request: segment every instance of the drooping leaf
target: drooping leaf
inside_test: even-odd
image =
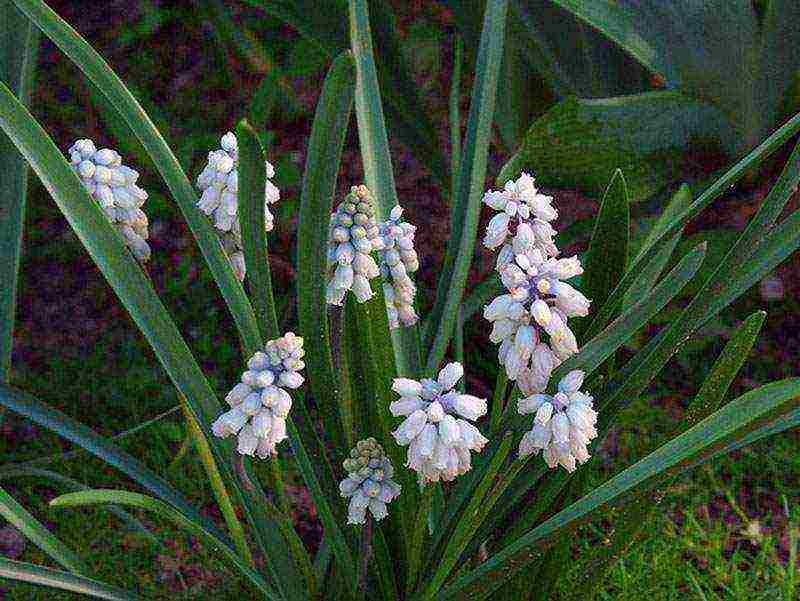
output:
[[[9,494],[0,486],[0,514],[29,540],[50,557],[72,573],[86,575],[89,571],[82,559],[55,536]]]
[[[0,577],[22,582],[69,591],[97,598],[113,601],[136,601],[140,598],[130,592],[125,591],[101,582],[69,573],[44,567],[29,563],[16,561],[0,557]]]
[[[497,179],[500,185],[526,171],[535,175],[539,183],[550,186],[575,186],[594,196],[601,196],[614,170],[621,169],[625,174],[631,202],[640,201],[678,178],[683,152],[694,144],[719,143],[719,132],[724,130],[725,119],[714,107],[673,92],[658,91],[625,96],[596,99],[567,98],[535,121],[527,132],[520,148],[503,167]]]

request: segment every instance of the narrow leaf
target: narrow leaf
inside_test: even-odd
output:
[[[0,557],[0,578],[8,579],[77,593],[97,598],[113,601],[136,601],[140,598],[134,594],[100,582],[65,572],[39,566],[29,563],[16,561]]]
[[[0,513],[9,523],[15,527],[29,540],[50,557],[72,573],[79,574],[87,574],[89,571],[82,559],[57,538],[32,515],[4,490],[0,487]]]
[[[425,369],[429,373],[434,372],[443,358],[455,324],[475,246],[481,199],[483,195],[489,144],[497,90],[498,77],[502,58],[508,0],[489,0],[486,5],[483,27],[475,71],[475,77],[465,140],[459,166],[459,176],[456,192],[453,197],[458,204],[453,211],[453,228],[447,248],[436,296],[425,337],[424,348],[430,348]]]

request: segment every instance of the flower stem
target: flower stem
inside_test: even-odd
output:
[[[234,508],[205,436],[194,417],[188,409],[185,398],[181,395],[182,405],[189,429],[194,439],[195,445],[206,472],[219,508],[225,520],[234,543],[240,556],[251,566],[255,565],[243,528],[237,516]]]
[[[373,549],[372,546],[372,517],[367,512],[366,520],[364,525],[361,530],[361,535],[359,545],[359,565],[357,583],[358,598],[363,598],[365,593],[366,581],[368,568]]]

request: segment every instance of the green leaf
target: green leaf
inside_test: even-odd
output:
[[[387,220],[391,209],[399,204],[395,185],[376,67],[373,51],[367,0],[349,0],[349,11],[351,47],[355,61],[357,74],[355,100],[361,155],[367,185],[375,196],[379,221]],[[417,325],[393,329],[391,335],[398,375],[417,378],[420,366]]]
[[[72,573],[79,574],[87,574],[89,570],[81,558],[65,545],[2,488],[0,488],[0,514],[11,524],[15,527],[29,540],[50,557]]]
[[[585,260],[585,269],[581,281],[583,294],[590,298],[595,307],[602,307],[608,296],[627,269],[630,232],[630,213],[626,182],[622,172],[618,168],[614,173],[602,200],[596,220],[594,230]]]
[[[735,127],[734,135],[728,137],[731,146],[739,150],[749,147],[764,135],[776,122],[784,95],[800,60],[800,32],[789,24],[800,18],[800,6],[790,0],[770,2],[763,20],[751,2],[730,2],[726,0],[711,0],[700,3],[689,0],[676,0],[668,4],[655,0],[604,0],[588,3],[577,0],[554,0],[557,4],[600,31],[652,71],[661,75],[669,86],[689,96],[713,102],[726,114]]]
[[[253,311],[241,285],[235,277],[210,223],[196,207],[197,198],[192,186],[178,162],[174,154],[139,103],[111,68],[87,42],[41,0],[12,0],[20,10],[58,46],[105,96],[128,125],[145,148],[166,183],[179,206],[228,305],[248,353],[254,352],[260,344],[258,328]],[[188,393],[186,398],[193,399]]]
[[[441,593],[440,598],[446,599],[494,590],[506,579],[522,570],[541,555],[540,549],[566,528],[588,518],[595,512],[611,504],[618,503],[624,496],[643,491],[661,479],[683,472],[691,460],[714,448],[714,444],[723,443],[744,433],[754,424],[778,413],[785,415],[800,404],[800,379],[789,379],[767,385],[743,395],[681,435],[671,440],[649,455],[612,478],[579,500],[559,512],[496,554],[480,566],[454,582]]]
[[[484,17],[484,25],[475,70],[475,78],[464,146],[459,165],[459,174],[453,211],[453,226],[437,290],[436,299],[430,315],[423,348],[430,348],[425,369],[429,373],[434,372],[443,358],[452,333],[463,296],[468,272],[474,251],[481,203],[485,179],[489,144],[504,40],[507,0],[488,0]]]
[[[333,461],[338,464],[343,453],[345,439],[338,409],[338,381],[333,369],[332,352],[328,325],[326,296],[328,231],[341,155],[352,107],[355,84],[355,67],[351,53],[344,53],[335,60],[326,78],[318,104],[310,138],[303,182],[298,229],[298,262],[297,289],[303,291],[297,298],[300,331],[306,342],[306,366],[312,395],[316,402],[333,443]]]
[[[58,508],[67,508],[109,504],[136,507],[156,514],[194,535],[213,549],[218,549],[233,566],[243,575],[268,599],[278,601],[282,598],[275,594],[271,586],[227,545],[199,523],[188,518],[167,504],[157,499],[144,495],[124,490],[108,489],[92,489],[90,490],[64,494],[50,501],[50,506]]]
[[[0,384],[0,405],[78,445],[90,453],[119,470],[146,489],[171,504],[193,520],[201,520],[200,516],[189,502],[165,480],[106,438],[54,408],[19,390]],[[214,528],[210,521],[206,521],[206,527]],[[217,532],[217,536],[225,537],[221,533]]]
[[[39,566],[29,563],[16,561],[0,557],[0,578],[13,580],[74,592],[93,597],[113,601],[136,601],[140,598],[134,594],[100,582],[65,572]]]
[[[273,294],[265,228],[265,199],[266,171],[263,151],[255,131],[244,119],[237,125],[239,189],[238,193],[240,222],[247,275],[254,307],[262,338],[266,340],[278,338],[281,334],[278,327]]]
[[[629,194],[632,202],[641,201],[680,176],[680,167],[684,151],[699,142],[717,142],[726,122],[714,107],[670,91],[657,91],[625,96],[596,99],[567,98],[531,124],[520,148],[503,167],[497,179],[499,185],[517,177],[523,171],[531,171],[541,185],[577,187],[594,196],[602,195],[614,169],[621,169],[625,174]]]
[[[0,133],[0,225],[0,256],[4,257],[0,265],[0,381],[8,381],[11,362],[17,286],[28,177],[28,165],[6,136]],[[29,105],[40,38],[38,30],[7,1],[0,4],[0,20],[3,24],[3,32],[0,38],[0,81],[6,82],[24,105]]]
[[[750,170],[768,157],[800,129],[800,114],[797,114],[716,180],[693,202],[667,223],[662,225],[659,234],[641,249],[623,278],[613,291],[595,319],[598,324],[605,324],[614,313],[626,294],[633,281],[637,279],[643,266],[660,253],[665,245],[671,243],[674,237],[690,221],[717,198],[728,190]],[[597,333],[602,326],[595,328],[593,324],[587,335],[590,337]]]

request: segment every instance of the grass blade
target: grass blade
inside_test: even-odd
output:
[[[607,299],[608,294],[615,286],[627,268],[630,231],[630,211],[626,182],[621,170],[617,169],[614,173],[602,200],[597,216],[593,233],[585,260],[585,270],[581,280],[584,294],[591,299],[594,307],[602,307]]]
[[[100,582],[65,572],[44,567],[29,563],[16,561],[0,557],[0,578],[14,580],[73,592],[97,598],[113,601],[136,601],[140,598],[134,594]]]
[[[160,500],[144,495],[128,491],[112,489],[92,489],[90,490],[64,494],[50,501],[51,507],[64,508],[111,504],[135,507],[154,513],[196,536],[213,549],[219,549],[229,562],[254,585],[267,599],[280,601],[280,597],[276,595],[268,583],[233,551],[229,546],[221,541],[211,532]]]
[[[10,373],[17,286],[28,179],[28,165],[8,138],[0,132],[0,208],[0,256],[4,257],[0,265],[0,380],[7,383]],[[5,81],[24,105],[29,105],[32,90],[36,59],[40,38],[38,30],[7,1],[0,4],[0,20],[3,24],[3,34],[0,38],[0,81]]]
[[[800,379],[790,379],[767,385],[743,395],[681,435],[675,438],[552,517],[498,553],[478,568],[455,581],[442,592],[439,598],[446,599],[467,595],[468,591],[485,592],[493,590],[502,584],[503,580],[525,568],[542,553],[533,547],[541,546],[565,528],[589,517],[599,509],[619,501],[621,497],[644,489],[655,480],[684,471],[690,461],[716,444],[747,430],[749,426],[778,412],[789,412],[800,403]]]
[[[0,486],[0,514],[11,524],[15,527],[29,540],[45,553],[62,566],[71,572],[77,574],[87,574],[89,571],[83,560],[56,537],[32,515],[4,490]]]
[[[145,148],[169,188],[190,228],[230,310],[248,353],[254,352],[261,343],[253,310],[224,255],[212,226],[196,206],[197,198],[192,186],[178,162],[174,154],[139,103],[111,68],[87,42],[41,0],[12,0],[21,11],[47,36],[59,47],[108,99]]]
[[[486,7],[483,29],[475,71],[475,78],[465,141],[460,161],[458,183],[454,198],[459,204],[453,208],[453,228],[447,249],[434,305],[432,309],[423,347],[431,349],[426,360],[426,372],[433,373],[443,358],[451,336],[463,295],[470,263],[474,252],[480,208],[485,179],[489,142],[494,112],[498,78],[503,52],[507,0],[488,0]]]
[[[266,340],[278,338],[280,334],[275,309],[265,227],[265,199],[266,171],[263,152],[255,130],[245,121],[240,121],[236,130],[238,144],[239,176],[239,211],[246,270],[255,312],[262,338]]]
[[[333,359],[327,315],[326,295],[328,229],[343,146],[352,108],[356,76],[354,62],[350,53],[344,53],[335,60],[327,75],[317,107],[309,143],[301,199],[298,229],[298,264],[297,287],[304,292],[297,298],[300,332],[306,342],[306,362],[311,392],[320,412],[334,450],[332,459],[338,466],[345,447],[342,421],[338,409],[338,381],[333,368]]]

